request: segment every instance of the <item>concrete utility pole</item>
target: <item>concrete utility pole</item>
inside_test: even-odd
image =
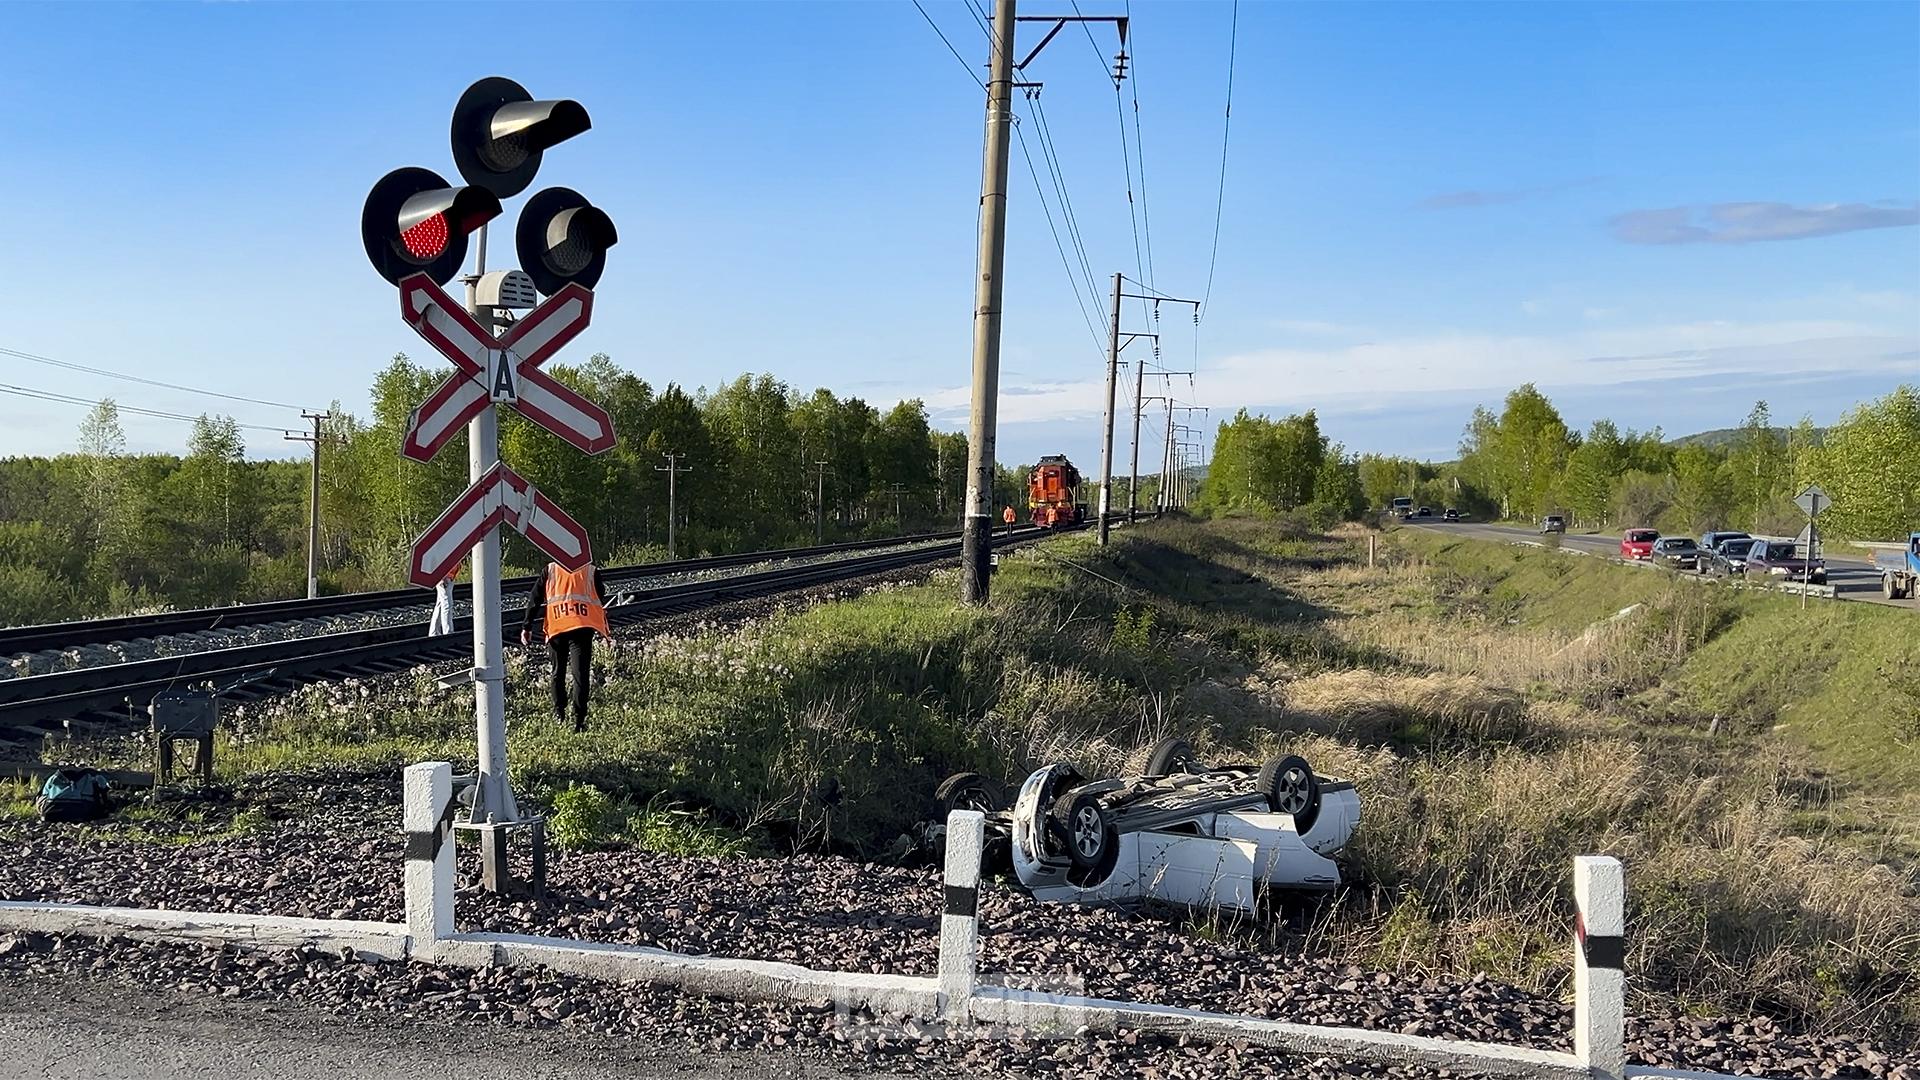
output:
[[[313,423],[312,435],[297,435],[290,432],[285,434],[286,441],[308,441],[312,447],[308,541],[307,548],[307,599],[317,598],[317,558],[320,509],[321,448],[324,437],[321,426],[323,420],[330,417],[331,413],[316,413],[303,411],[301,415]]]
[[[1135,520],[1137,501],[1135,490],[1139,472],[1139,432],[1144,401],[1161,399],[1157,397],[1147,397],[1143,395],[1145,377],[1149,375],[1166,378],[1183,375],[1191,379],[1195,372],[1165,370],[1148,372],[1142,363],[1136,383],[1136,398],[1134,408],[1132,454],[1129,483],[1129,519]],[[1196,303],[1191,301],[1170,300],[1179,303]]]
[[[1108,543],[1109,535],[1110,492],[1112,485],[1112,465],[1114,418],[1118,361],[1120,347],[1120,322],[1123,276],[1116,272],[1113,276],[1113,284],[1106,386],[1104,430],[1097,530],[1098,543],[1103,546]]]
[[[1209,411],[1208,407],[1176,405],[1170,396],[1167,403],[1171,424],[1171,413],[1180,412],[1190,414],[1196,412],[1205,413]],[[1181,432],[1197,436],[1202,433],[1198,430],[1184,424],[1170,425]],[[1174,476],[1173,486],[1184,491],[1184,478],[1177,470]],[[1183,493],[1179,504],[1183,506],[1187,503]],[[1170,440],[1172,435],[1170,430]]]
[[[816,546],[824,545],[824,474],[829,463],[822,460],[813,462],[816,467]]]
[[[670,559],[677,557],[677,507],[676,480],[679,473],[692,471],[689,467],[678,465],[679,460],[685,455],[663,451],[662,455],[668,464],[654,469],[668,474],[669,492],[669,510],[667,534],[667,550]]]
[[[991,72],[987,88],[985,142],[979,228],[973,347],[968,481],[962,544],[962,602],[980,604],[988,600],[993,498],[1010,128],[1016,0],[996,0],[991,32]]]

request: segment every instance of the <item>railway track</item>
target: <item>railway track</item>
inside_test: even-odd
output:
[[[434,594],[418,587],[306,599],[296,599],[153,614],[0,628],[0,656],[127,642],[174,635],[430,605]],[[602,577],[612,593],[623,582],[643,578],[699,573],[762,562],[808,558],[959,538],[958,531],[912,535],[801,548],[765,551],[602,569]],[[533,577],[516,577],[503,580],[506,595],[523,594],[532,586]],[[455,603],[471,602],[471,585],[463,583],[455,587]]]
[[[272,676],[231,693],[228,699],[241,701],[278,694],[310,682],[372,675],[471,656],[471,616],[456,619],[451,634],[424,637],[422,623],[404,623],[99,666],[0,681],[0,739],[20,744],[68,726],[124,728],[130,722],[141,725],[145,707],[159,691],[271,669]],[[847,557],[644,589],[616,590],[609,570],[609,593],[625,592],[628,600],[608,606],[609,622],[616,628],[729,603],[948,561],[958,556],[960,544],[957,533],[729,557],[730,565],[839,550]],[[657,576],[667,567],[713,569],[717,560],[693,560],[621,570],[628,577]],[[995,548],[1019,546],[1048,536],[1047,530],[1028,529],[995,536]],[[503,632],[518,622],[524,605],[512,604],[502,615]],[[939,540],[900,550],[901,543]],[[362,600],[388,594],[359,594]],[[420,591],[410,591],[415,605]],[[864,551],[884,546],[895,550]]]

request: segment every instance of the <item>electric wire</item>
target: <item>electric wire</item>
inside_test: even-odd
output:
[[[930,16],[918,0],[912,0],[915,7],[954,57],[983,92],[987,89],[985,84],[973,70],[972,65],[968,63]]]
[[[1101,342],[1081,293],[1079,281],[1075,274],[1055,223],[1053,213],[1048,203],[1022,127],[1017,123],[1014,129],[1017,136],[1053,239],[1074,296],[1097,352],[1104,356],[1105,348]]]
[[[0,347],[0,354],[49,366],[204,396],[299,411],[303,406],[198,388],[130,375],[102,368],[88,366],[15,349]]]
[[[1129,82],[1132,103],[1135,135],[1134,148],[1140,185],[1140,211],[1146,251],[1146,278],[1150,284],[1156,280],[1152,247],[1148,191],[1144,163],[1144,141],[1142,136],[1138,90],[1138,66],[1136,53],[1132,58]],[[1126,5],[1127,16],[1131,25],[1130,0]]]
[[[1200,311],[1204,315],[1214,281],[1221,226],[1231,124],[1231,107],[1237,46],[1237,22],[1238,0],[1234,0],[1230,28],[1229,59],[1218,188],[1216,198],[1216,211],[1207,280]]]
[[[1062,205],[1070,238],[1078,257],[1082,274],[1095,309],[1101,312],[1102,325],[1110,324],[1110,316],[1098,302],[1100,294],[1073,207],[1058,149],[1040,99],[1037,93],[1033,99],[1033,111],[1037,121],[1037,132]]]
[[[1122,147],[1123,171],[1128,208],[1136,260],[1136,271],[1143,278],[1147,278],[1141,244],[1139,216],[1133,193],[1133,163],[1128,141],[1125,108],[1121,90],[1122,77],[1116,73],[1109,73],[1114,85],[1116,115]],[[1081,21],[1081,25],[1098,56],[1099,52],[1086,22]],[[1077,17],[1084,19],[1076,0],[1072,0],[1072,6]],[[1150,318],[1151,310],[1143,300],[1143,313]]]
[[[0,392],[28,398],[93,408],[99,405],[100,401],[71,395],[8,384],[0,384]],[[195,423],[206,417],[169,412],[122,404],[115,402],[116,411],[142,416]],[[239,428],[288,434],[292,433],[289,428],[236,422],[235,426]]]

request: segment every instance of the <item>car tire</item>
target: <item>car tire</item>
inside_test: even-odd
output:
[[[1006,804],[1003,792],[998,785],[973,772],[960,772],[947,777],[935,790],[935,798],[939,805],[941,822],[956,809],[976,810],[987,814],[1005,808]]]
[[[1145,768],[1145,775],[1152,777],[1192,774],[1204,771],[1191,746],[1184,738],[1171,737],[1162,740],[1154,745],[1148,756]]]
[[[1883,598],[1893,600],[1901,598],[1901,591],[1897,586],[1892,574],[1883,574]]]
[[[1265,797],[1272,812],[1289,814],[1293,818],[1296,834],[1304,835],[1311,830],[1320,809],[1321,796],[1319,780],[1308,763],[1296,754],[1267,761],[1261,768],[1258,780],[1259,790]]]
[[[1111,865],[1116,855],[1117,837],[1109,815],[1094,792],[1070,791],[1055,801],[1055,816],[1064,835],[1066,853],[1073,866],[1082,872],[1097,872]]]

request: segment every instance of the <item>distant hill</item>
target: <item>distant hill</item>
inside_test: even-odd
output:
[[[1678,448],[1696,444],[1714,450],[1725,450],[1733,445],[1744,430],[1743,428],[1725,428],[1710,430],[1668,440],[1666,445]],[[1774,426],[1771,431],[1782,440],[1786,440],[1792,429]],[[1827,429],[1814,428],[1814,439],[1817,444],[1823,442]]]

